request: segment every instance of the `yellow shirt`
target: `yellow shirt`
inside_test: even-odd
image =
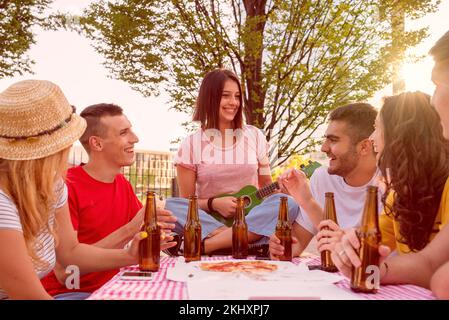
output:
[[[400,238],[399,228],[399,224],[393,217],[386,214],[384,209],[379,218],[379,225],[382,237],[382,243],[388,246],[393,250],[397,250],[397,252],[401,254],[410,252],[409,246],[396,240]],[[446,181],[443,191],[433,229],[434,230],[430,236],[429,241],[430,242],[449,220],[449,177]],[[394,199],[394,194],[392,191],[388,196],[386,201],[388,205],[392,206]]]

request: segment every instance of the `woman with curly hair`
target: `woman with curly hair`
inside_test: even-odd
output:
[[[430,96],[420,92],[408,92],[386,98],[382,108],[375,121],[375,130],[371,137],[379,167],[384,178],[386,189],[383,197],[384,209],[379,219],[379,225],[382,237],[382,243],[388,247],[381,246],[380,250],[387,251],[391,250],[401,254],[420,251],[430,242],[449,220],[449,142],[444,138],[440,117],[430,103]],[[349,275],[351,263],[358,264],[354,248],[358,248],[359,244],[356,240],[337,243],[332,252],[332,259],[343,273]],[[347,234],[352,234],[354,230],[350,230]],[[381,254],[387,255],[388,251]]]
[[[410,250],[416,251],[425,246],[421,251],[407,254],[390,255],[390,250],[383,245],[379,246],[380,262],[380,283],[391,284],[407,283],[431,289],[435,296],[440,299],[449,299],[449,233],[447,195],[447,175],[448,151],[442,135],[449,141],[449,30],[435,44],[428,53],[434,58],[435,64],[432,70],[432,81],[436,87],[431,102],[440,117],[441,125],[435,120],[434,111],[427,106],[419,110],[404,108],[405,114],[398,114],[402,123],[394,123],[395,126],[412,127],[415,131],[410,130],[408,140],[408,148],[401,148],[403,153],[396,153],[396,158],[387,155],[389,149],[384,148],[385,160],[396,164],[389,171],[391,188],[396,192],[392,209],[394,219],[398,220],[400,239],[408,245]],[[336,265],[342,273],[349,276],[353,265],[360,266],[360,261],[352,248],[359,248],[359,243],[354,232],[348,232],[334,249],[332,256]],[[379,123],[386,134],[374,136],[376,147],[381,150],[382,145],[378,145],[379,138],[385,137],[386,144],[390,145],[389,137],[399,143],[395,132],[391,134],[390,114],[385,112],[381,115]],[[398,171],[407,175],[407,183],[399,179]],[[413,207],[408,207],[406,203],[411,203]],[[408,162],[411,157],[414,162]],[[403,118],[408,114],[410,118]],[[405,205],[409,211],[404,210]],[[387,162],[384,168],[388,168]]]
[[[378,155],[378,164],[386,183],[386,191],[383,196],[384,208],[384,214],[380,218],[380,226],[382,233],[382,241],[391,248],[403,253],[421,250],[426,246],[447,222],[449,215],[447,197],[449,186],[447,182],[449,174],[449,142],[444,138],[439,116],[435,109],[430,106],[430,96],[420,92],[408,93],[386,98],[376,121],[375,130],[372,136],[374,148]]]

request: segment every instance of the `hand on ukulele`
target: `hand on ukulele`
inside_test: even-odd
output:
[[[237,199],[233,197],[222,197],[220,198],[215,198],[212,203],[212,206],[214,210],[218,212],[225,218],[229,218],[234,216],[235,215]]]

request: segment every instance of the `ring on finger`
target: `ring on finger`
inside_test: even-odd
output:
[[[344,249],[342,250],[337,254],[341,257],[346,256],[346,253]]]

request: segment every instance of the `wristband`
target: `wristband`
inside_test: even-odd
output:
[[[213,209],[212,202],[215,198],[216,197],[212,197],[208,199],[207,204],[208,209],[210,213],[214,212],[215,210]]]

